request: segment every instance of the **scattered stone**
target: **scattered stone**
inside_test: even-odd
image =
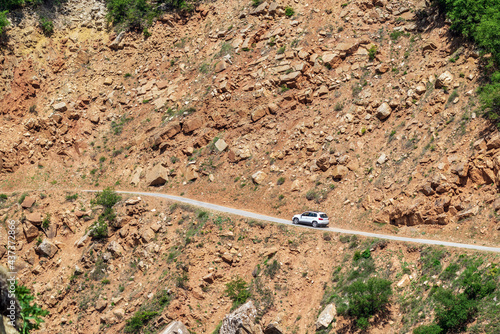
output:
[[[38,212],[34,212],[26,215],[26,220],[34,224],[35,225],[39,225],[41,224],[43,220],[43,216],[39,213]]]
[[[333,179],[340,180],[344,178],[348,173],[348,168],[342,165],[336,165],[331,171],[331,175]]]
[[[99,312],[101,312],[106,308],[108,304],[107,301],[103,300],[104,299],[99,299],[96,303],[95,309]]]
[[[438,88],[446,87],[450,87],[452,83],[454,78],[452,74],[448,71],[442,73],[437,79],[435,83],[435,87]]]
[[[380,165],[384,164],[387,161],[387,157],[385,153],[382,153],[378,159],[377,158],[377,163]]]
[[[128,205],[134,205],[138,204],[141,200],[141,198],[139,197],[137,198],[131,198],[125,201],[125,204]]]
[[[104,83],[104,85],[108,86],[112,85],[113,81],[114,80],[110,77],[106,77],[108,78],[105,78]]]
[[[408,274],[404,274],[401,280],[397,283],[397,287],[402,288],[403,288],[409,285],[411,282],[410,278]]]

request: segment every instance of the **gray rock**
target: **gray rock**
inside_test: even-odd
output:
[[[38,253],[49,258],[51,258],[57,253],[58,249],[56,245],[52,243],[47,240],[43,240],[43,241],[36,249]]]
[[[259,184],[263,183],[266,178],[267,178],[267,174],[261,171],[258,171],[252,175],[252,179],[254,183]]]
[[[174,321],[170,323],[160,334],[190,334],[190,333],[183,323],[179,321]]]
[[[252,301],[248,301],[248,302],[244,304],[231,313],[225,316],[223,320],[222,325],[219,331],[219,334],[237,334],[241,333],[250,334],[262,334],[262,330],[259,325],[255,324],[257,313],[257,311]]]
[[[336,309],[334,304],[333,303],[326,306],[319,316],[316,322],[316,326],[317,330],[323,329],[328,327],[335,317],[336,315]]]
[[[215,144],[215,146],[219,152],[221,152],[225,150],[228,146],[228,145],[223,139],[219,139]]]
[[[443,73],[436,79],[435,86],[437,88],[441,88],[447,86],[447,87],[451,86],[452,83],[454,78],[452,74],[448,71],[447,71]]]
[[[391,115],[392,111],[391,106],[390,108],[389,104],[384,102],[377,108],[377,111],[376,116],[381,120],[383,120],[387,118]]]
[[[54,105],[54,110],[58,112],[63,112],[67,110],[67,108],[66,103],[62,102],[58,103]]]

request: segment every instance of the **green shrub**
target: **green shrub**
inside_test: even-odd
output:
[[[432,324],[430,325],[426,325],[420,326],[414,329],[413,334],[439,334],[443,332],[442,328],[438,325],[436,324]]]
[[[377,53],[378,48],[377,47],[376,45],[372,45],[368,50],[369,60],[372,61],[374,60]]]
[[[295,13],[295,12],[293,8],[289,6],[288,5],[285,9],[285,15],[288,17],[292,17]]]
[[[225,292],[229,298],[233,301],[233,309],[245,303],[250,297],[250,292],[246,282],[241,278],[239,277],[226,284]]]
[[[255,7],[259,6],[262,2],[262,0],[252,0],[252,5]]]
[[[482,108],[488,117],[498,123],[500,112],[500,74],[494,71],[500,64],[500,2],[488,0],[437,0],[440,8],[452,22],[451,29],[476,42],[479,47],[483,49],[484,53],[491,53],[492,57],[488,66],[486,66],[486,76],[490,78],[490,82],[486,82],[479,90],[479,94]]]
[[[8,199],[8,196],[5,194],[0,194],[0,202],[2,202]]]
[[[7,15],[8,11],[1,11],[0,14],[0,34],[2,34],[5,27],[7,27],[10,23],[8,19],[7,20]]]
[[[89,235],[93,238],[98,239],[103,239],[108,237],[108,225],[103,219],[99,219],[90,227],[91,231]]]
[[[436,317],[439,327],[443,329],[445,333],[450,332],[458,332],[464,330],[466,326],[474,317],[477,312],[477,301],[468,299],[465,294],[454,295],[452,291],[439,288],[434,297],[439,304],[440,304],[436,311]]]
[[[42,30],[45,35],[48,36],[54,33],[54,28],[53,21],[43,16],[39,18],[41,19],[40,20],[39,23]]]
[[[47,213],[41,224],[43,229],[47,230],[50,226],[50,222],[51,216],[49,213]]]
[[[45,321],[41,318],[48,315],[50,313],[48,311],[43,309],[35,303],[32,304],[35,298],[27,287],[20,285],[19,286],[16,281],[15,288],[15,295],[21,307],[20,313],[22,322],[20,333],[23,334],[28,334],[31,330],[35,330],[40,329],[40,324]]]
[[[108,187],[101,192],[97,193],[96,197],[92,200],[91,199],[91,204],[94,205],[101,205],[106,208],[112,208],[115,204],[121,200],[121,196],[116,193],[111,187]]]
[[[277,181],[277,185],[281,185],[284,184],[285,180],[285,179],[284,177],[280,177]]]
[[[281,267],[279,262],[275,259],[271,264],[267,266],[265,270],[265,274],[271,278],[274,278],[277,273]]]
[[[359,328],[364,329],[368,327],[368,318],[384,310],[388,304],[390,296],[392,295],[391,282],[385,279],[375,278],[372,277],[365,282],[360,281],[356,281],[345,288],[346,295],[347,293],[348,304],[343,304],[338,307],[339,313],[353,317],[356,320],[356,324]]]

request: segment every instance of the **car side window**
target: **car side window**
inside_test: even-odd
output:
[[[317,214],[313,213],[310,215],[313,217],[317,217]]]
[[[304,218],[305,217],[308,217],[310,215],[308,214],[310,213],[307,212],[303,213]]]

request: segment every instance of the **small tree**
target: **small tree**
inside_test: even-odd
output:
[[[384,279],[374,278],[370,278],[367,282],[357,281],[353,283],[344,290],[347,292],[348,305],[341,305],[339,308],[339,313],[350,316],[356,319],[356,323],[359,328],[364,329],[369,325],[368,318],[382,311],[386,307],[389,302],[389,297],[392,295],[391,282]]]

